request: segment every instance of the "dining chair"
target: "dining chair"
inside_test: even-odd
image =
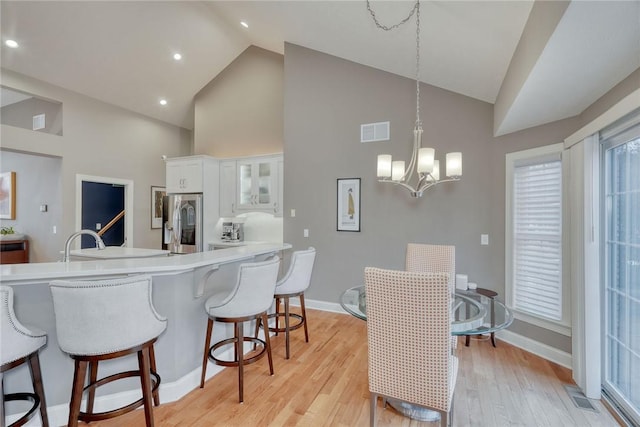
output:
[[[376,426],[378,396],[382,397],[384,403],[388,399],[395,399],[419,407],[437,411],[440,415],[442,427],[450,425],[452,420],[453,395],[457,376],[458,360],[451,352],[449,339],[451,331],[449,277],[447,273],[421,273],[389,270],[367,267],[365,271],[365,284],[367,300],[368,370],[370,398],[370,426]]]
[[[436,273],[441,272],[445,272],[449,274],[449,285],[451,293],[455,293],[455,246],[451,245],[438,245],[428,244],[408,243],[406,253],[405,270],[411,272]],[[450,340],[452,351],[457,349],[458,337],[452,335]]]

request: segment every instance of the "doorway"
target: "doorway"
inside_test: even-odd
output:
[[[130,247],[132,243],[133,225],[133,182],[129,180],[83,175],[77,175],[76,182],[76,230],[87,229],[97,232],[102,238],[107,246],[125,246]],[[81,248],[90,248],[95,247],[95,241],[91,236],[83,235],[81,239]]]
[[[602,383],[604,392],[633,423],[640,423],[640,384],[637,380],[640,376],[640,292],[640,124],[636,124],[611,137],[603,140],[604,166],[604,229],[605,239],[604,254],[603,301],[602,308],[604,324],[603,344],[603,379]]]

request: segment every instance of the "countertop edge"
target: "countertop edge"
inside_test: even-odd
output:
[[[126,274],[166,274],[186,272],[194,269],[211,265],[221,265],[246,260],[255,256],[291,249],[292,245],[287,243],[262,243],[230,248],[223,250],[202,252],[191,254],[157,257],[84,261],[20,264],[6,264],[0,265],[0,284],[7,285],[25,285],[35,282],[40,283],[56,279],[77,279],[85,277],[93,277],[110,276]]]

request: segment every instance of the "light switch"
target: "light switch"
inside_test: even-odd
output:
[[[52,232],[53,234],[57,234],[57,227],[54,225],[52,228]]]
[[[489,243],[489,238],[488,234],[481,234],[481,245],[488,245]]]
[[[101,228],[101,223],[96,223],[96,230],[100,230],[102,227]]]
[[[41,204],[43,205],[40,205],[40,212],[47,212],[48,208],[49,207],[45,204]]]
[[[295,209],[291,209],[290,214],[290,215],[292,218],[296,216],[296,211]]]
[[[303,237],[308,238],[309,236],[309,231],[308,229],[304,229],[303,232]]]

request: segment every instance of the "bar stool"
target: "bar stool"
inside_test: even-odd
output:
[[[254,320],[258,323],[267,324],[267,311],[271,306],[279,268],[279,257],[263,262],[241,264],[239,270],[235,287],[230,293],[226,292],[215,294],[205,301],[205,310],[208,316],[207,330],[205,340],[202,371],[200,388],[204,387],[207,364],[209,359],[217,365],[230,367],[238,366],[239,392],[239,401],[243,403],[243,366],[257,361],[267,353],[269,362],[270,374],[274,374],[269,334],[265,333],[265,340],[259,339],[257,333],[255,337],[244,337],[244,322]],[[214,321],[234,324],[234,337],[222,340],[210,346]],[[214,355],[214,351],[228,344],[234,344],[234,361],[221,360]],[[244,342],[248,342],[261,345],[260,352],[248,358],[244,359]]]
[[[316,252],[315,248],[309,247],[307,250],[295,251],[292,255],[290,266],[285,276],[277,283],[275,291],[275,306],[276,312],[269,315],[269,318],[275,318],[275,327],[269,327],[269,331],[277,333],[285,331],[286,353],[286,359],[290,359],[290,343],[289,332],[304,326],[305,336],[305,342],[309,342],[308,335],[307,320],[304,299],[304,293],[310,284],[311,276],[314,264]],[[289,298],[299,296],[301,311],[301,315],[290,312]],[[280,299],[284,300],[284,313],[280,313]],[[282,316],[285,322],[284,328],[279,326],[279,320]],[[290,325],[291,318],[297,319],[297,323]]]
[[[47,340],[47,334],[41,331],[27,328],[19,322],[14,312],[13,303],[13,289],[8,286],[0,286],[0,364],[0,385],[2,381],[3,373],[26,362],[28,363],[31,376],[34,393],[14,393],[5,395],[3,385],[0,390],[2,397],[0,404],[0,425],[5,426],[4,401],[16,401],[20,400],[33,402],[31,408],[9,427],[15,427],[23,425],[32,418],[39,406],[43,426],[48,427],[47,408],[41,374],[39,359],[39,349],[45,345]]]
[[[166,329],[167,319],[156,312],[152,302],[152,281],[150,276],[134,276],[126,278],[97,281],[54,281],[50,284],[53,300],[58,342],[61,349],[75,361],[75,366],[69,413],[68,426],[78,426],[78,420],[88,422],[109,419],[131,411],[143,405],[145,412],[146,426],[153,426],[152,399],[155,406],[159,406],[158,388],[161,380],[157,373],[153,345],[160,334]],[[118,409],[97,413],[93,410],[96,388],[117,380],[136,376],[141,378],[142,398]],[[138,369],[115,374],[97,380],[98,362],[120,357],[137,352]],[[88,391],[86,412],[81,412],[82,391]],[[83,388],[88,366],[89,370],[89,384]]]

